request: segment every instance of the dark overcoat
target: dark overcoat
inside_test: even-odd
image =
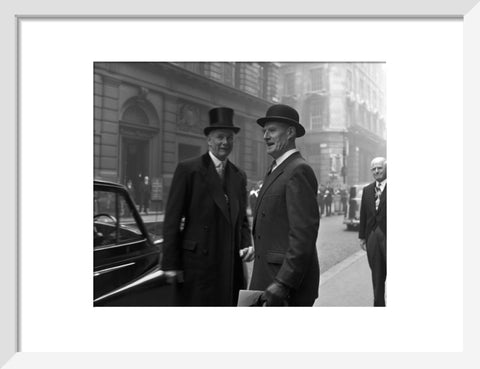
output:
[[[252,244],[249,224],[246,212],[247,201],[245,173],[228,161],[225,170],[225,179],[223,184],[208,153],[202,156],[179,163],[175,171],[166,208],[164,224],[164,251],[161,265],[164,270],[184,270],[184,283],[177,286],[177,304],[184,306],[236,306],[239,289],[245,288],[242,264],[239,254],[239,250]]]
[[[255,247],[255,259],[250,289],[255,290],[264,290],[275,280],[289,286],[291,290],[289,305],[312,305],[318,296],[319,278],[319,266],[316,245],[319,223],[319,212],[316,198],[318,185],[314,172],[298,152],[290,156],[275,169],[271,174],[266,177],[258,199],[254,213],[253,232]]]
[[[373,229],[378,226],[381,229],[385,236],[387,235],[387,204],[386,202],[387,188],[386,184],[381,195],[378,210],[375,207],[375,188],[376,182],[372,182],[363,189],[360,211],[359,238],[367,240]]]

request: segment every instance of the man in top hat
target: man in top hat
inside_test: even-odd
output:
[[[164,220],[164,250],[162,262],[162,268],[169,278],[176,280],[176,304],[182,306],[236,306],[239,290],[245,287],[242,261],[251,261],[253,257],[250,229],[246,211],[247,205],[246,174],[226,159],[233,149],[234,135],[241,129],[233,124],[233,109],[221,107],[209,110],[210,125],[204,129],[208,146],[208,152],[199,157],[180,162],[175,171],[170,190]]]
[[[263,291],[262,298],[266,306],[312,306],[318,296],[319,278],[319,265],[316,244],[320,216],[316,200],[318,185],[314,172],[296,148],[295,139],[304,135],[306,131],[299,122],[299,116],[296,110],[286,105],[278,104],[269,108],[265,117],[256,120],[263,130],[267,153],[274,159],[271,169],[267,172],[254,209],[253,232],[255,247],[255,258],[250,289]]]

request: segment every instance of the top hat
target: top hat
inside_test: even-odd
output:
[[[281,104],[277,104],[272,106],[267,110],[266,117],[259,118],[257,121],[258,124],[263,127],[268,122],[281,122],[295,127],[296,129],[297,137],[301,137],[305,134],[305,130],[303,126],[299,122],[299,115],[297,111],[293,108],[289,106]]]
[[[212,108],[209,112],[210,125],[204,128],[205,135],[208,135],[212,130],[219,129],[230,129],[237,133],[239,132],[240,128],[233,125],[233,116],[234,112],[233,109],[225,107],[220,107],[216,108]]]

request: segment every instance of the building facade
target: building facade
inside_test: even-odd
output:
[[[234,149],[229,159],[246,171],[250,186],[264,176],[268,163],[261,129],[256,123],[257,118],[264,115],[270,105],[278,101],[279,67],[278,63],[140,63],[94,63],[94,177],[126,184],[130,178],[135,184],[138,178],[148,175],[152,183],[152,206],[157,210],[163,209],[177,162],[205,153],[207,149],[203,128],[209,124],[208,112],[212,107],[225,106],[235,109],[234,124],[242,129],[235,139]]]
[[[279,90],[281,101],[298,109],[301,119],[301,123],[305,126],[307,133],[305,137],[298,140],[300,149],[314,169],[319,183],[336,187],[348,186],[358,183],[371,181],[370,162],[375,156],[386,156],[385,88],[385,72],[383,63],[287,63],[281,65]]]

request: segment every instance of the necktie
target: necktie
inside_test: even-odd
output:
[[[272,160],[274,161],[272,162],[270,167],[267,173],[267,175],[270,175],[276,165],[276,160]]]
[[[376,209],[378,209],[378,205],[379,207],[381,192],[382,194],[381,188],[377,182],[375,189],[375,203]]]
[[[217,172],[219,176],[223,181],[224,178],[224,163],[222,162],[220,162],[216,167]]]

